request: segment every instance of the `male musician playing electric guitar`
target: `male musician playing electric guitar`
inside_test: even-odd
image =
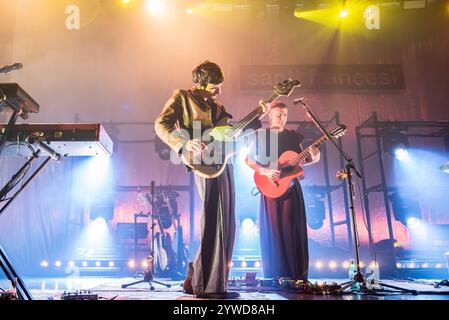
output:
[[[266,278],[288,277],[295,280],[307,281],[309,260],[306,216],[303,196],[300,184],[297,179],[293,179],[291,184],[286,193],[277,198],[269,198],[261,193],[260,210],[259,215],[262,262],[263,271]],[[257,135],[258,139],[253,141],[250,148],[250,152],[245,161],[256,173],[268,177],[271,182],[276,183],[281,177],[281,171],[276,168],[270,168],[256,162],[254,158],[259,159],[258,155],[267,155],[266,151],[271,149],[269,143],[275,141],[278,145],[277,152],[279,156],[289,150],[298,153],[302,152],[300,144],[302,137],[294,131],[285,129],[288,112],[287,106],[279,100],[271,104],[269,115],[270,129],[260,129]],[[309,156],[301,165],[308,165],[318,162],[320,157],[319,150],[315,147],[310,147]],[[260,135],[260,130],[266,130],[266,135]],[[269,139],[274,134],[275,139]]]
[[[201,232],[200,247],[194,261],[190,263],[183,287],[184,292],[192,294],[202,298],[235,298],[239,294],[235,292],[227,292],[227,284],[235,237],[235,204],[233,172],[230,164],[226,164],[225,170],[217,176],[207,179],[195,173],[195,180],[198,190],[203,201],[203,210],[201,222]],[[213,62],[205,61],[194,68],[192,72],[194,87],[187,90],[176,90],[173,95],[166,103],[161,113],[156,120],[155,127],[157,135],[178,154],[192,153],[196,156],[201,155],[206,146],[200,137],[193,137],[195,125],[200,125],[202,134],[206,129],[227,125],[232,117],[221,104],[216,101],[217,96],[221,93],[221,85],[224,80],[222,69]],[[260,122],[254,121],[255,127],[261,128]],[[188,136],[180,134],[180,129],[184,129]],[[261,108],[268,108],[265,104],[261,104]]]

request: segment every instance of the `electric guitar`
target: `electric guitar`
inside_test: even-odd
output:
[[[199,176],[206,178],[214,178],[220,175],[224,170],[229,159],[235,154],[235,149],[228,144],[236,140],[241,134],[244,129],[254,120],[262,115],[267,111],[261,106],[259,106],[233,126],[218,126],[212,129],[208,136],[208,141],[202,141],[206,146],[201,153],[196,155],[192,152],[183,149],[181,158],[188,170],[193,172]],[[288,79],[275,86],[274,93],[264,102],[269,104],[281,96],[289,96],[295,87],[301,86],[298,80]]]
[[[310,148],[311,146],[318,147],[328,141],[328,137],[324,135],[299,154],[293,151],[285,151],[277,160],[277,170],[281,170],[280,179],[274,182],[268,177],[258,173],[254,173],[254,180],[257,187],[262,194],[270,198],[278,198],[285,194],[289,187],[292,180],[297,177],[303,180],[304,176],[304,172],[301,165],[310,155]],[[330,135],[335,138],[339,138],[345,134],[347,129],[345,125],[340,125],[331,130]],[[271,167],[271,162],[265,166],[267,167]]]

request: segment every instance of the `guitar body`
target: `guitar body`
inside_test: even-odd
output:
[[[256,173],[254,175],[254,180],[257,187],[264,196],[271,198],[278,198],[285,194],[289,187],[292,180],[296,178],[304,179],[304,173],[303,168],[299,165],[292,167],[289,164],[290,161],[295,158],[298,154],[293,151],[286,151],[279,157],[277,169],[281,171],[281,175],[279,181],[273,182],[266,176]]]
[[[168,260],[167,253],[163,247],[164,235],[159,232],[155,234],[154,239],[154,260],[156,269],[161,272],[165,270],[167,268],[168,264]]]
[[[235,150],[233,150],[232,142],[225,142],[225,134],[231,128],[228,126],[220,126],[213,128],[209,135],[209,142],[203,142],[206,146],[205,150],[200,155],[194,156],[193,152],[184,151],[180,157],[189,170],[199,176],[206,178],[216,178],[223,172],[229,159],[235,154]]]

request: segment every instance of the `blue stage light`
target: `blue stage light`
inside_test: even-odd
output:
[[[389,197],[390,202],[391,200],[394,218],[411,229],[417,228],[420,223],[421,217],[421,210],[420,206],[418,202],[411,198],[407,198],[402,194],[397,192],[393,192]]]
[[[407,227],[409,227],[410,229],[414,229],[418,228],[421,222],[421,220],[419,218],[415,217],[411,217],[406,220]]]
[[[409,154],[406,148],[402,146],[398,147],[394,150],[394,152],[395,158],[401,161],[406,161],[410,159]]]

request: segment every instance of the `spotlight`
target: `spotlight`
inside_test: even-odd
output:
[[[442,268],[442,264],[441,263],[437,263],[435,266],[435,268]]]
[[[69,261],[68,264],[69,267],[74,267],[75,266],[75,262],[73,261]]]
[[[88,262],[87,261],[83,261],[82,264],[83,267],[87,267],[88,266]]]
[[[113,261],[109,261],[108,266],[110,267],[114,267],[114,262]]]
[[[101,265],[100,261],[96,261],[95,265],[96,267],[100,267]]]
[[[344,261],[342,264],[342,266],[344,269],[348,269],[350,265],[348,261]]]
[[[387,128],[383,129],[381,133],[382,137],[383,150],[389,153],[396,158],[400,160],[408,160],[408,154],[407,150],[409,147],[409,142],[407,137],[405,133],[408,129],[404,127],[392,126]]]
[[[242,268],[246,268],[247,267],[247,263],[248,262],[245,261],[241,262],[241,266]]]
[[[337,266],[337,263],[334,261],[330,261],[329,264],[329,268],[334,270]]]
[[[412,199],[405,198],[403,195],[397,192],[393,192],[389,197],[390,202],[391,200],[394,217],[395,219],[411,229],[415,229],[420,225],[421,215],[421,210],[418,202]]]
[[[347,10],[343,9],[344,10],[341,10],[339,14],[340,18],[346,18],[348,15],[349,14]]]
[[[57,267],[61,267],[62,265],[61,261],[59,260],[58,259],[55,263],[56,268]]]
[[[160,0],[148,0],[146,3],[146,8],[148,11],[149,12],[154,15],[158,15],[163,14],[166,10],[166,6],[164,1]]]
[[[106,221],[111,220],[114,218],[114,214],[115,206],[113,200],[109,201],[105,200],[107,201],[100,201],[96,203],[93,204],[90,209],[90,218],[95,221],[95,222],[99,229],[106,228],[107,230],[107,225]],[[98,220],[97,222],[96,220],[100,218],[104,219],[103,220],[103,221]]]
[[[396,262],[396,266],[398,269],[402,268],[402,264],[398,262],[397,264]]]
[[[408,228],[413,229],[417,229],[420,224],[421,220],[419,218],[415,217],[412,217],[408,218],[406,223]]]
[[[422,263],[422,268],[428,268],[428,263],[424,263],[423,265]]]
[[[323,266],[323,262],[319,261],[318,260],[315,264],[315,266],[317,269],[321,269]]]
[[[394,150],[394,152],[395,158],[401,161],[406,161],[410,159],[409,156],[407,149],[403,146],[402,145],[398,147]]]
[[[261,267],[261,263],[258,261],[257,260],[254,264],[255,269],[256,268],[260,268]]]
[[[231,269],[234,265],[235,264],[231,261],[229,264],[229,266]]]
[[[242,231],[246,234],[250,234],[253,229],[255,226],[255,221],[250,218],[246,218],[242,221],[241,225]]]
[[[187,14],[192,15],[193,13],[193,9],[191,8],[187,8],[186,11]]]
[[[42,262],[41,260],[40,266],[43,268],[47,268],[48,266],[48,261],[44,260]]]
[[[143,260],[145,261],[142,261],[142,266],[143,268],[147,268],[149,265],[148,261],[147,260]]]
[[[135,266],[135,261],[134,260],[130,260],[128,263],[128,267],[131,268],[135,268],[136,264]]]

